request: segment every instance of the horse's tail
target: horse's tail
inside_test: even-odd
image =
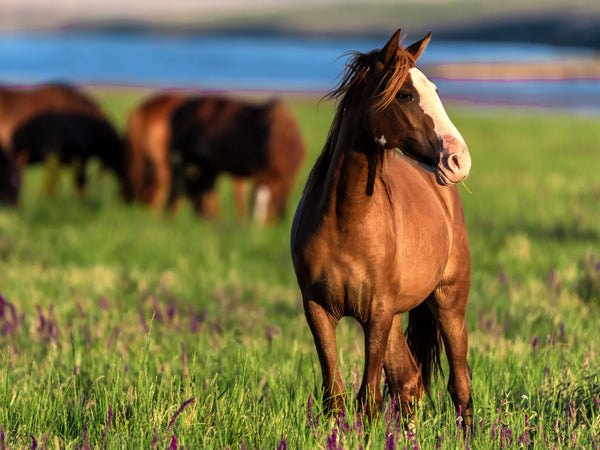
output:
[[[436,376],[442,372],[440,357],[442,346],[436,320],[424,302],[409,312],[409,323],[405,333],[408,345],[418,364],[420,366],[424,389],[430,396],[430,388],[432,375]]]

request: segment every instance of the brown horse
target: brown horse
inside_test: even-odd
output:
[[[4,196],[7,203],[16,203],[17,199],[22,168],[26,164],[46,161],[49,156],[53,155],[62,163],[75,162],[75,179],[78,190],[82,193],[86,185],[85,165],[88,159],[94,156],[98,157],[103,165],[113,170],[121,182],[123,182],[123,154],[121,141],[116,131],[106,118],[100,107],[87,96],[74,88],[63,84],[51,84],[32,88],[12,88],[0,87],[0,147],[4,152],[0,159],[1,191],[8,194]],[[56,180],[52,180],[51,191]]]
[[[440,334],[449,362],[448,389],[455,405],[468,424],[472,423],[472,407],[467,356],[466,306],[470,283],[470,255],[462,205],[456,183],[467,176],[471,163],[466,144],[444,111],[435,87],[416,67],[416,61],[430,39],[430,35],[407,48],[399,46],[399,29],[383,49],[355,55],[349,64],[338,88],[328,95],[340,100],[324,149],[311,171],[294,219],[291,235],[292,259],[303,298],[306,317],[313,335],[322,369],[325,409],[336,411],[343,407],[345,389],[338,369],[335,327],[341,317],[350,315],[361,324],[365,332],[365,368],[357,400],[371,418],[383,404],[380,389],[381,371],[385,369],[387,383],[404,414],[411,414],[424,389],[428,392],[432,373],[440,368]],[[410,311],[406,337],[401,326],[401,314]]]
[[[263,104],[255,104],[233,98],[212,96],[185,96],[181,94],[160,94],[149,99],[131,113],[128,123],[128,167],[130,183],[136,198],[155,207],[162,207],[166,202],[173,211],[179,197],[185,193],[190,197],[197,212],[209,217],[214,217],[218,208],[213,188],[220,173],[229,173],[235,177],[234,193],[238,212],[242,213],[246,206],[241,198],[243,186],[242,179],[254,179],[254,219],[259,222],[266,222],[284,216],[288,196],[294,182],[295,176],[305,156],[305,150],[301,134],[292,112],[282,100],[276,100]]]

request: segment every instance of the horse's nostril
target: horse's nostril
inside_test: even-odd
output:
[[[452,167],[454,170],[459,170],[460,168],[460,160],[458,156],[459,155],[454,155],[451,157],[451,161]]]

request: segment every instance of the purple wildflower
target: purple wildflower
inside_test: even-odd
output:
[[[309,394],[307,405],[307,425],[312,428],[313,424],[312,423],[312,394]]]
[[[357,430],[359,438],[362,435],[363,429],[362,414],[359,410],[357,413],[355,425],[355,430]]]
[[[535,354],[537,352],[539,345],[539,339],[536,335],[532,341],[532,350]]]
[[[108,407],[108,411],[107,420],[105,426],[103,438],[103,444],[102,448],[106,448],[107,439],[108,435],[109,428],[110,428],[113,416],[113,412],[111,407],[109,403]]]
[[[98,303],[99,307],[103,310],[105,310],[109,309],[110,305],[108,300],[106,297],[102,296],[101,296],[98,301]]]
[[[507,276],[503,269],[499,269],[498,274],[498,280],[501,285],[505,286],[509,283],[508,282]]]
[[[167,432],[169,432],[180,414],[188,405],[194,401],[195,401],[195,397],[191,397],[191,398],[185,401],[176,412],[169,423],[167,430]]]
[[[394,440],[394,434],[392,433],[390,433],[387,438],[386,440],[386,444],[385,449],[388,450],[393,450],[396,448]]]
[[[177,450],[178,448],[178,442],[176,437],[173,433],[169,447],[169,450]]]
[[[456,425],[461,429],[462,429],[463,421],[462,412],[462,408],[460,404],[458,407],[458,413],[456,421]]]
[[[30,448],[32,450],[33,450],[37,449],[38,443],[34,435],[32,434],[31,433],[30,437],[32,440],[32,444]]]
[[[565,412],[568,416],[568,421],[569,423],[574,422],[576,418],[576,414],[573,402],[571,401],[570,400],[568,407]]]
[[[84,422],[83,427],[83,441],[82,450],[90,450],[90,447],[88,439],[87,428],[87,426]]]
[[[279,443],[277,447],[277,450],[287,450],[287,442],[284,436]]]
[[[330,450],[340,450],[342,449],[341,445],[338,445],[338,433],[337,429],[333,429],[331,434],[327,439],[327,449]]]
[[[193,304],[189,304],[190,329],[190,331],[194,334],[195,334],[199,333],[201,325],[198,315]]]
[[[153,432],[154,430],[154,434],[153,439],[151,443],[151,447],[153,450],[155,449],[158,442],[158,437],[156,427],[154,427]]]
[[[0,450],[6,450],[5,437],[5,433],[4,428],[1,424],[0,427]]]
[[[171,297],[169,302],[165,308],[166,311],[166,315],[169,322],[172,322],[174,318],[176,310],[176,302],[174,297]]]

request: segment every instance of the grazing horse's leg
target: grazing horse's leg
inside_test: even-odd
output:
[[[45,159],[44,178],[43,185],[47,195],[54,197],[56,193],[56,190],[60,174],[60,160],[55,151],[49,151]]]
[[[148,200],[151,206],[157,209],[164,205],[167,201],[171,186],[171,169],[169,161],[159,160],[152,161],[153,177],[152,183],[149,187],[149,198]]]
[[[414,412],[414,408],[422,395],[423,389],[423,384],[420,369],[408,346],[402,327],[400,314],[395,314],[388,340],[388,344],[385,356],[384,367],[387,381],[390,391],[397,399],[401,407],[403,415],[411,416]]]
[[[429,301],[428,304],[438,321],[449,364],[448,390],[458,412],[459,408],[467,426],[472,427],[473,408],[472,404],[470,382],[470,371],[467,361],[468,341],[466,323],[466,314],[465,310],[467,291],[465,295],[445,285],[443,290],[439,288],[434,292],[434,302]]]
[[[390,313],[379,311],[363,327],[365,330],[365,366],[362,383],[357,398],[359,404],[359,408],[364,408],[365,412],[369,418],[373,417],[380,411],[383,400],[380,387],[381,377],[389,335],[392,325],[393,315]]]
[[[74,166],[75,182],[78,194],[78,195],[82,196],[85,192],[87,182],[86,173],[86,163],[85,159],[79,158],[74,159]]]
[[[243,177],[234,177],[233,182],[233,196],[234,208],[239,220],[247,218],[248,214],[248,196],[249,182],[247,178]]]
[[[337,363],[337,346],[335,329],[338,321],[338,319],[332,316],[320,305],[314,301],[304,299],[305,313],[308,324],[312,332],[322,371],[323,385],[323,399],[324,409],[326,413],[331,412],[337,413],[343,409],[346,395],[346,391],[340,376]]]

